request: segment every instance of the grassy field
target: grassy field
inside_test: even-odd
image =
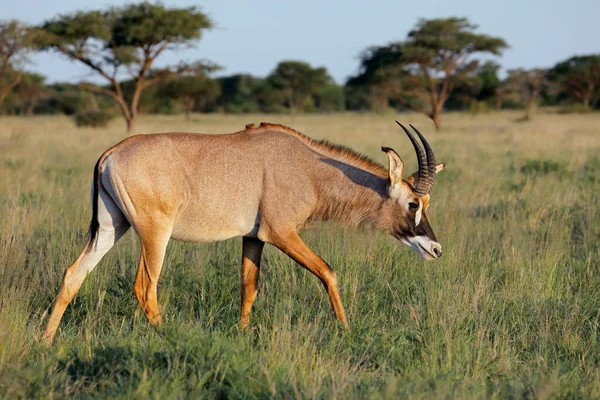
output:
[[[499,113],[479,116],[445,114],[443,131],[435,134],[429,122],[419,115],[249,116],[201,115],[187,121],[178,116],[143,117],[139,122],[139,132],[173,131],[230,132],[264,120],[287,124],[315,138],[326,138],[352,147],[384,163],[380,145],[393,146],[410,166],[416,166],[414,151],[393,120],[416,124],[430,139],[439,160],[448,163],[434,188],[429,217],[445,252],[440,260],[427,263],[391,237],[322,224],[302,236],[336,271],[352,331],[348,333],[335,321],[327,296],[318,280],[271,246],[265,249],[259,291],[248,331],[238,330],[240,239],[211,244],[170,243],[159,287],[159,298],[166,324],[158,330],[150,328],[131,291],[139,253],[137,238],[129,232],[90,275],[65,314],[54,345],[48,349],[38,341],[64,270],[84,248],[90,215],[90,182],[96,158],[108,147],[125,137],[122,121],[114,121],[108,129],[78,129],[66,117],[0,118],[0,398],[39,397],[208,398],[485,398],[600,398],[600,115],[539,115],[532,122],[516,123],[517,114]]]

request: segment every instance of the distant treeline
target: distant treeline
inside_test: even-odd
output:
[[[0,113],[11,115],[54,114],[76,115],[83,124],[91,120],[101,124],[112,115],[122,115],[131,131],[138,113],[189,114],[193,112],[250,113],[299,113],[353,111],[413,110],[428,115],[439,128],[442,110],[469,110],[475,113],[504,108],[526,109],[525,118],[531,118],[535,105],[559,105],[564,112],[583,112],[600,108],[600,54],[570,57],[547,69],[511,69],[504,80],[499,77],[500,64],[493,61],[481,62],[479,57],[485,54],[499,56],[508,45],[503,39],[476,32],[478,27],[465,18],[421,19],[406,39],[368,48],[361,55],[356,74],[341,85],[333,80],[325,67],[317,67],[298,60],[281,61],[266,78],[243,74],[227,76],[215,76],[222,67],[205,60],[157,70],[152,63],[166,51],[199,41],[202,31],[212,28],[212,21],[196,8],[168,8],[160,4],[142,3],[59,16],[33,28],[16,21],[0,21]],[[26,72],[28,56],[36,51],[49,51],[85,65],[106,83],[94,84],[87,82],[46,84],[44,76]]]

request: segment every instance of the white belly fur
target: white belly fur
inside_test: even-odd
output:
[[[259,225],[259,219],[256,211],[248,213],[234,213],[223,215],[216,215],[213,213],[184,213],[176,222],[173,229],[172,238],[178,240],[194,242],[211,242],[229,239],[234,237],[245,236],[256,237]],[[245,214],[245,217],[239,214]]]

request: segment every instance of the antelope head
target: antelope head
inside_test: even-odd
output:
[[[445,167],[444,163],[436,164],[434,153],[430,146],[424,137],[414,126],[410,125],[422,142],[423,148],[409,130],[397,121],[396,122],[408,136],[415,149],[418,161],[418,171],[403,180],[404,164],[400,157],[393,149],[386,147],[381,148],[387,154],[389,163],[388,199],[387,203],[390,234],[416,251],[423,259],[428,260],[439,258],[442,254],[442,249],[428,221],[426,214],[430,199],[430,193],[435,181],[437,173]]]

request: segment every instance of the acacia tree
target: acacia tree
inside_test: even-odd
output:
[[[576,56],[555,65],[549,73],[551,79],[560,85],[568,97],[572,100],[579,102],[586,108],[595,107],[600,99],[600,55],[588,55],[586,56]]]
[[[196,107],[202,110],[209,101],[213,101],[220,95],[220,87],[218,82],[205,75],[187,75],[176,78],[171,81],[159,92],[167,97],[181,101],[187,118],[189,119],[191,113]]]
[[[384,110],[389,106],[390,98],[392,98],[400,86],[403,75],[401,71],[401,67],[398,62],[401,50],[399,45],[392,43],[387,46],[381,47],[373,46],[368,48],[361,53],[359,57],[360,61],[360,73],[354,77],[350,77],[346,84],[347,88],[356,93],[365,97],[370,109],[375,110]]]
[[[41,97],[47,93],[47,87],[44,85],[45,77],[39,74],[33,73],[25,73],[16,87],[14,91],[20,102],[20,113],[24,113],[28,115],[32,115],[34,109]]]
[[[508,46],[502,38],[476,33],[477,25],[472,24],[465,18],[451,18],[426,20],[422,18],[413,30],[409,32],[407,40],[370,49],[366,55],[362,57],[360,75],[366,75],[361,80],[368,85],[374,83],[380,88],[384,86],[394,101],[406,107],[425,114],[431,118],[437,128],[440,128],[440,115],[444,105],[460,80],[476,71],[480,62],[472,56],[486,53],[498,55]]]
[[[505,88],[502,84],[501,84],[494,89],[494,100],[495,108],[497,111],[501,110],[502,106],[507,94],[508,94]]]
[[[168,97],[181,101],[188,119],[192,111],[197,107],[202,110],[209,101],[213,101],[221,94],[221,88],[219,83],[215,80],[210,78],[209,74],[220,69],[220,66],[210,63],[201,63],[196,64],[192,69],[192,72],[176,78],[167,83],[160,93]]]
[[[291,114],[295,114],[299,110],[301,111],[309,98],[322,88],[332,82],[331,78],[328,74],[326,69],[322,67],[314,68],[307,63],[299,61],[281,61],[267,79],[268,83],[274,88],[280,90],[286,100],[288,108]]]
[[[507,93],[515,93],[521,96],[526,105],[526,113],[523,120],[531,120],[535,106],[542,91],[549,86],[549,82],[547,78],[547,71],[542,69],[533,69],[529,70],[521,69],[508,70],[508,76],[503,84],[504,92]]]
[[[478,99],[484,101],[491,100],[495,98],[496,94],[496,90],[500,85],[501,81],[498,76],[498,72],[501,68],[500,65],[495,62],[491,61],[487,61],[479,66],[476,72],[477,77],[481,83],[481,87],[478,95]]]
[[[28,60],[28,56],[33,48],[33,31],[16,20],[0,21],[0,104],[2,104],[10,92],[18,85],[24,74],[22,67]]]
[[[85,83],[81,85],[83,88],[109,96],[117,103],[126,122],[128,131],[133,131],[141,93],[146,87],[172,78],[186,69],[182,64],[175,68],[152,69],[152,65],[158,57],[166,51],[179,49],[188,46],[201,37],[202,31],[211,27],[211,22],[207,16],[194,7],[186,8],[167,8],[160,4],[144,3],[111,8],[106,11],[88,11],[59,16],[42,24],[39,29],[44,33],[40,39],[42,49],[56,51],[72,60],[77,61],[85,65],[106,81],[107,85],[102,86]],[[133,90],[131,96],[126,96],[120,82],[122,78],[133,81]]]

